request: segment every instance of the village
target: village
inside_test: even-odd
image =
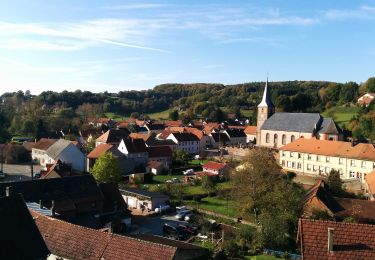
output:
[[[336,259],[370,259],[375,257],[373,249],[375,232],[375,150],[374,144],[352,141],[332,118],[324,117],[318,113],[298,113],[276,112],[271,96],[272,89],[266,81],[261,101],[257,106],[257,125],[250,125],[246,119],[229,116],[225,122],[193,121],[185,125],[181,120],[160,121],[130,118],[122,121],[101,117],[87,119],[87,127],[72,139],[65,139],[62,132],[60,138],[41,138],[37,140],[21,140],[1,146],[0,205],[7,221],[2,224],[4,230],[16,230],[5,244],[18,244],[23,248],[20,257],[28,255],[40,259],[98,259],[220,259],[224,254],[235,256],[239,254],[261,254],[288,259],[324,259],[328,255],[335,255]],[[258,206],[254,199],[252,208],[246,208],[246,200],[252,198],[250,185],[256,181],[247,183],[246,178],[256,169],[262,170],[266,168],[269,180],[283,183],[301,196],[301,210],[289,209],[298,220],[295,237],[287,237],[288,243],[269,242],[259,246],[254,245],[256,233],[267,228],[258,212],[263,207],[272,207],[270,201]],[[21,165],[13,164],[7,153],[16,142],[28,151],[31,161]],[[375,96],[369,93],[358,99],[358,106],[369,106]],[[278,171],[275,178],[271,177],[271,171]],[[242,248],[235,242],[239,235]],[[269,249],[269,245],[280,245]]]

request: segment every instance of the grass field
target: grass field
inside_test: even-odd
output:
[[[336,106],[338,107],[334,107],[327,110],[322,113],[323,117],[331,117],[336,121],[334,122],[338,123],[341,127],[347,124],[352,118],[358,114],[359,108],[359,107],[354,106],[348,107],[340,106]]]
[[[161,111],[161,112],[146,114],[152,119],[162,119],[167,120],[169,117],[169,113],[173,110],[171,109],[167,109],[169,110]]]
[[[129,117],[116,114],[117,113],[107,112],[109,113],[105,113],[105,116],[108,118],[110,118],[115,121],[124,121],[128,119]]]
[[[191,206],[210,211],[225,215],[231,217],[238,217],[238,210],[234,205],[234,201],[230,200],[227,201],[226,199],[217,197],[207,197],[202,199],[199,203],[191,201],[186,203],[191,205]]]

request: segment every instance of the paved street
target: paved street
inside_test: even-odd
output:
[[[26,180],[31,179],[31,173],[30,165],[9,164],[4,164],[3,166],[3,170],[6,175],[7,175],[5,179],[4,180],[0,180],[0,182],[6,182],[22,180]],[[36,165],[33,166],[34,170],[34,174],[40,171],[40,166]]]
[[[162,228],[163,228],[164,223],[172,223],[176,224],[180,223],[184,224],[188,223],[183,221],[179,221],[173,217],[177,214],[176,213],[172,213],[168,215],[149,217],[151,216],[147,216],[137,215],[132,217],[132,228],[131,233],[136,234],[151,234],[158,235],[162,236],[163,234]]]

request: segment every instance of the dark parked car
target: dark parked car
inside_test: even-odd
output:
[[[187,240],[190,235],[184,228],[178,225],[173,224],[169,223],[165,223],[163,227],[163,234],[164,236],[178,240]]]
[[[196,235],[198,234],[198,230],[197,227],[195,227],[191,225],[187,225],[179,224],[179,228],[180,227],[186,232],[190,235]]]

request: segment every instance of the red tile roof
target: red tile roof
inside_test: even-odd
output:
[[[337,157],[349,158],[353,158],[362,160],[366,160],[375,161],[375,148],[372,144],[362,143],[357,144],[353,146],[350,142],[336,141],[324,140],[310,139],[300,138],[295,141],[288,144],[280,148],[280,150],[294,151],[297,152],[316,154]]]
[[[84,260],[97,259],[109,259],[113,260],[120,259],[136,260],[141,259],[174,259],[178,247],[171,246],[147,241],[100,231],[72,224],[45,216],[32,211],[31,213],[35,220],[37,226],[52,254],[70,259]]]
[[[183,126],[183,122],[180,120],[176,120],[178,121],[166,121],[164,122],[165,126],[171,127],[176,126],[178,127]]]
[[[151,136],[150,134],[131,133],[129,136],[130,138],[135,139],[143,139],[145,142],[152,137]]]
[[[207,169],[218,170],[223,169],[226,165],[226,164],[210,161],[208,162],[202,166],[203,169]]]
[[[375,194],[375,170],[365,176],[365,180],[367,183],[369,190],[371,194]]]
[[[56,139],[52,139],[42,138],[40,139],[36,142],[36,143],[33,148],[36,149],[42,150],[46,150],[53,144],[58,140]]]
[[[351,223],[324,221],[307,219],[300,219],[299,223],[297,240],[301,243],[301,251],[303,259],[314,260],[324,260],[367,259],[375,259],[375,225],[370,225]],[[328,252],[328,228],[334,228],[333,245],[333,252]]]
[[[94,159],[98,158],[102,155],[110,150],[113,146],[113,145],[105,143],[102,143],[93,149],[87,156],[89,158]]]
[[[244,134],[251,135],[256,135],[257,127],[255,126],[247,126],[244,131],[246,133]]]

